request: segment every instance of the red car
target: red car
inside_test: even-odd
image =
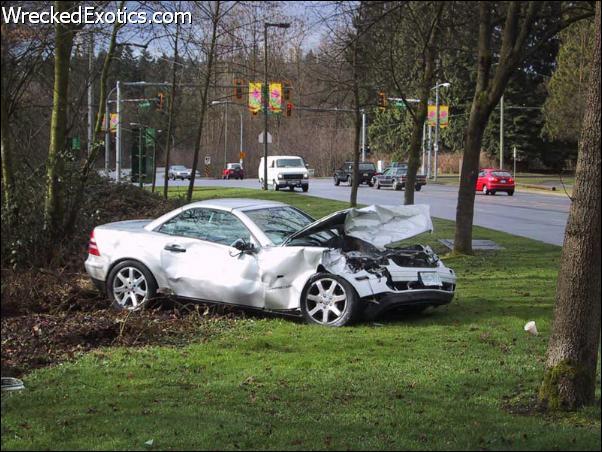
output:
[[[222,179],[244,179],[244,171],[242,167],[239,163],[228,163],[226,169],[223,170]]]
[[[505,192],[510,196],[514,195],[515,188],[515,183],[510,173],[501,169],[490,168],[480,169],[476,185],[476,190],[481,191],[486,195],[495,195],[495,193],[500,191]]]

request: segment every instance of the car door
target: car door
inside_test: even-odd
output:
[[[480,171],[478,174],[476,189],[477,191],[481,191],[484,183],[484,179],[486,175],[486,172],[484,171]]]
[[[236,240],[241,239],[257,245],[255,238],[239,219],[232,213],[216,209],[200,208],[190,208],[158,227],[158,232],[170,235],[171,239],[166,242],[161,255],[161,263],[170,288],[177,296],[182,297],[256,307],[264,307],[264,291],[261,282],[256,253],[244,253],[231,246]]]

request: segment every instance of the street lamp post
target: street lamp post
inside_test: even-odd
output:
[[[264,169],[262,190],[267,190],[267,172],[268,140],[268,112],[269,102],[268,98],[269,94],[268,63],[268,52],[267,33],[268,27],[284,28],[285,29],[290,27],[290,23],[270,23],[266,22],[264,25],[264,76],[263,101],[264,126],[263,141],[264,152],[263,153],[263,165]]]
[[[434,142],[434,180],[437,181],[438,165],[438,156],[439,144],[440,114],[439,91],[439,87],[450,87],[450,82],[438,83],[438,81],[434,88],[436,92],[436,122]]]

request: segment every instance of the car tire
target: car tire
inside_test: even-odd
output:
[[[401,189],[401,184],[400,184],[395,180],[394,179],[392,186],[393,190],[398,191],[402,190]]]
[[[125,260],[114,266],[109,273],[106,284],[106,291],[113,307],[118,310],[136,311],[142,309],[149,301],[156,297],[158,287],[155,278],[147,267],[139,261],[131,260]]]
[[[416,185],[415,187],[415,191],[421,191],[422,186],[420,185]]]
[[[275,180],[274,179],[272,186],[273,186],[273,190],[275,191],[279,191],[280,188],[279,187]]]
[[[306,321],[311,324],[318,324],[323,326],[338,327],[350,324],[358,317],[360,304],[358,295],[352,285],[342,277],[328,273],[317,273],[310,278],[303,289],[301,296],[301,311]],[[326,297],[321,299],[320,295]],[[333,293],[328,293],[332,289]],[[331,287],[334,283],[335,287]]]
[[[340,181],[337,176],[334,176],[334,184],[335,186],[339,186],[340,185]]]
[[[486,185],[483,185],[482,190],[483,194],[485,195],[489,195],[491,193],[488,189]]]
[[[302,185],[302,191],[304,192],[308,192],[309,188],[309,186],[307,185]]]
[[[507,192],[508,194],[508,196],[513,196],[514,194],[514,190],[511,190]]]
[[[372,182],[368,182],[368,186],[371,187],[373,187],[373,183]]]
[[[380,190],[381,188],[381,186],[379,182],[377,182],[376,185],[376,189]]]
[[[351,176],[348,176],[346,181],[349,187],[350,186],[352,185],[352,180]]]
[[[242,176],[241,175],[240,180],[243,180],[245,178]]]
[[[294,186],[290,186],[289,188],[289,192],[290,191],[294,192],[295,191],[295,187]]]

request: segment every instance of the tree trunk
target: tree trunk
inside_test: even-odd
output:
[[[95,162],[102,145],[97,139],[101,132],[104,124],[104,116],[109,113],[105,111],[107,92],[107,82],[111,65],[115,50],[117,34],[122,25],[116,21],[113,27],[107,52],[103,64],[100,80],[99,105],[93,135],[93,142],[89,153],[81,168],[78,182],[79,186],[75,194],[75,198],[72,205],[64,227],[65,235],[70,235],[75,225],[83,201],[86,182],[90,172]],[[123,9],[125,2],[121,1],[117,9]]]
[[[414,204],[416,176],[420,162],[421,147],[423,136],[423,126],[427,117],[428,109],[428,101],[433,84],[435,64],[435,44],[438,34],[437,32],[440,19],[445,3],[441,2],[438,6],[434,22],[424,48],[423,56],[424,70],[422,78],[422,85],[420,89],[420,101],[415,114],[412,134],[409,151],[408,166],[404,191],[404,204],[409,205]]]
[[[220,19],[220,8],[221,4],[217,0],[216,9],[212,21],[212,33],[209,51],[208,55],[206,73],[204,83],[201,94],[201,102],[199,123],[197,129],[197,133],[195,139],[195,146],[191,172],[191,176],[187,194],[187,201],[191,203],[194,187],[196,171],[198,166],[198,158],[203,134],[204,124],[207,108],[209,83],[210,83],[216,49],[217,39],[217,30]]]
[[[176,24],[176,30],[174,48],[174,59],[172,67],[171,88],[169,101],[168,124],[165,149],[166,149],[165,157],[164,180],[163,196],[166,200],[168,198],[169,170],[173,128],[174,105],[176,93],[178,54],[179,24]]]
[[[601,292],[601,168],[600,123],[601,119],[600,74],[601,59],[600,54],[600,2],[596,2],[596,16],[595,20],[596,40],[586,108],[582,128],[572,204],[565,234],[558,279],[553,331],[548,344],[546,368],[540,392],[540,401],[550,409],[573,409],[595,402],[595,383],[597,359],[600,340]]]
[[[2,78],[2,92],[0,100],[1,107],[1,119],[0,126],[1,130],[0,134],[1,138],[1,154],[2,176],[2,190],[4,206],[8,216],[8,224],[12,224],[17,215],[18,209],[16,204],[16,200],[14,196],[14,172],[12,160],[12,153],[7,100],[8,100],[7,94],[5,90],[4,78]]]
[[[53,106],[51,120],[49,153],[48,151],[46,174],[46,189],[44,211],[44,225],[48,239],[51,241],[59,237],[64,206],[63,191],[61,186],[63,175],[63,153],[66,149],[66,134],[70,59],[74,35],[74,31],[64,24],[58,23],[55,26],[54,74]],[[59,15],[71,8],[73,2],[55,1],[55,9]]]
[[[477,98],[472,105],[466,136],[465,146],[462,161],[462,165],[457,207],[454,246],[454,252],[465,254],[472,254],[472,233],[474,213],[475,188],[479,170],[479,164],[480,152],[483,134],[486,127],[489,115],[486,110],[488,108],[482,104]]]

